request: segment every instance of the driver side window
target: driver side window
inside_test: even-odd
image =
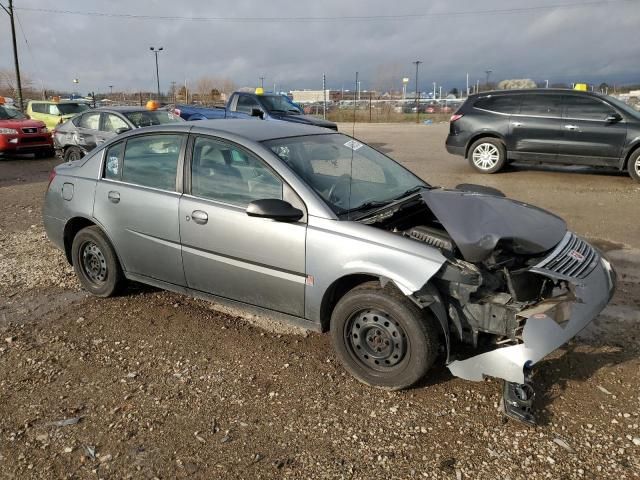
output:
[[[191,193],[195,196],[239,206],[245,207],[252,201],[260,199],[283,199],[283,183],[261,160],[236,147],[217,140],[205,137],[197,137],[194,143],[191,167]]]
[[[236,111],[244,113],[251,114],[254,108],[260,108],[259,104],[252,97],[248,95],[240,95],[237,102]]]

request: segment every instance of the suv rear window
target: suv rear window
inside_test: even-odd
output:
[[[521,96],[520,109],[520,114],[525,115],[551,117],[561,117],[561,97],[558,95],[534,94],[526,94]]]
[[[518,113],[519,105],[519,96],[513,95],[502,95],[498,96],[490,96],[481,98],[475,102],[474,107],[485,110],[508,114],[514,113]]]

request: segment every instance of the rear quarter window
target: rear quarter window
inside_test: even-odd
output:
[[[490,96],[481,98],[476,101],[474,105],[475,108],[506,114],[518,113],[520,106],[520,97],[516,95],[501,95],[499,96]]]

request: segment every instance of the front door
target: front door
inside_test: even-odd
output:
[[[126,272],[143,276],[181,286],[185,285],[180,243],[178,216],[180,195],[177,191],[177,173],[186,142],[186,134],[150,134],[136,137],[112,145],[105,153],[104,172],[96,187],[94,207],[94,216],[108,234]]]
[[[249,217],[245,211],[249,202],[260,199],[283,198],[283,189],[288,188],[265,162],[239,146],[209,136],[194,137],[191,164],[188,169],[187,188],[191,191],[180,200],[180,227],[184,268],[187,284],[191,288],[230,299],[302,317],[304,312],[306,222],[285,223],[263,218]]]
[[[575,164],[618,166],[627,133],[627,124],[623,121],[608,121],[607,118],[617,113],[613,107],[598,98],[581,95],[564,95],[563,100],[564,109],[563,116],[564,137],[559,144],[559,161]]]
[[[510,144],[506,148],[514,153],[513,158],[546,162],[556,162],[558,149],[557,145],[563,134],[561,112],[561,99],[560,95],[540,94],[521,94],[519,113],[510,115]]]

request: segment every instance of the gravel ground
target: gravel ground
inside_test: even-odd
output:
[[[535,403],[540,425],[533,429],[504,419],[498,409],[501,388],[498,381],[468,382],[452,377],[443,366],[436,367],[420,386],[404,392],[387,392],[363,386],[346,374],[336,361],[328,336],[298,331],[258,317],[243,317],[236,311],[219,311],[217,305],[134,284],[122,296],[106,300],[89,297],[79,288],[64,256],[47,242],[38,218],[45,184],[22,182],[0,187],[0,476],[4,478],[297,478],[616,479],[640,477],[640,396],[638,392],[640,300],[640,235],[618,207],[640,198],[634,185],[621,176],[524,169],[491,178],[491,184],[524,197],[554,197],[558,185],[581,177],[593,192],[613,191],[594,200],[616,215],[599,215],[595,228],[578,213],[565,215],[572,227],[596,241],[617,267],[621,282],[611,305],[574,341],[537,365],[534,380],[539,393]],[[469,181],[464,164],[443,152],[438,125],[395,132],[396,126],[365,129],[357,134],[366,139],[383,138],[381,145],[432,182],[448,185]],[[431,166],[422,164],[420,147],[440,144]],[[581,200],[584,184],[567,194],[562,209]],[[534,193],[521,186],[545,175],[545,186]],[[0,179],[6,174],[0,161]]]

